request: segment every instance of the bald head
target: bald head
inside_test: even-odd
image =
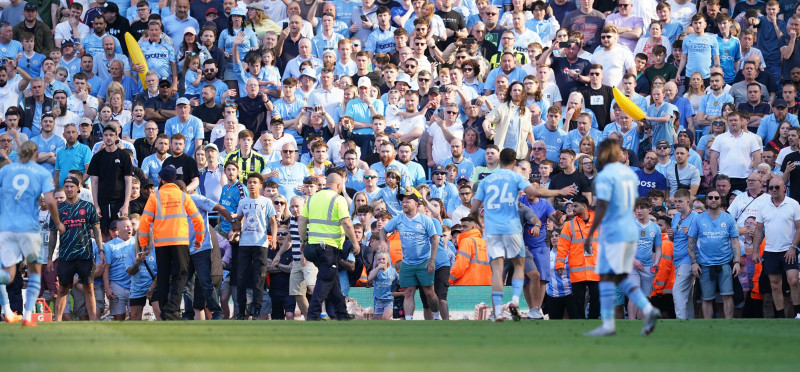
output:
[[[327,176],[326,181],[326,186],[337,193],[341,193],[342,189],[343,181],[342,177],[339,174],[335,173],[331,173]]]

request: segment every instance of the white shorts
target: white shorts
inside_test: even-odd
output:
[[[41,234],[37,233],[23,233],[4,231],[0,233],[0,265],[4,268],[13,266],[24,260],[27,262],[34,262],[38,259],[42,244]]]
[[[633,261],[635,257],[637,242],[623,242],[609,243],[601,241],[598,250],[598,257],[596,271],[599,275],[606,274],[629,274],[633,268]]]
[[[524,258],[526,253],[523,242],[522,234],[489,234],[484,237],[486,244],[488,255],[490,260],[503,257],[506,258]]]
[[[129,309],[130,291],[129,289],[122,286],[115,282],[111,281],[110,286],[114,293],[114,295],[109,304],[109,313],[113,316],[126,314]]]

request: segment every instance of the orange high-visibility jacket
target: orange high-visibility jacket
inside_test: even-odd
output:
[[[588,233],[594,221],[594,212],[588,211],[589,217],[587,221],[584,221],[577,216],[563,225],[558,243],[557,256],[555,264],[555,269],[563,269],[568,261],[569,262],[570,282],[593,281],[599,281],[599,276],[595,271],[596,263],[598,231],[594,232],[591,252],[587,253],[584,250],[584,243]]]
[[[194,227],[196,242],[203,242],[205,234],[205,225],[202,217],[191,198],[181,191],[177,185],[170,183],[166,183],[150,196],[141,217],[139,239],[140,246],[145,246],[148,241],[147,237],[152,225],[154,247],[158,247],[189,244],[189,233],[187,217],[191,219]]]
[[[393,265],[395,265],[399,261],[403,260],[403,254],[402,249],[399,232],[395,231],[395,232],[388,236],[387,239],[388,241],[390,258]]]
[[[455,262],[450,270],[450,277],[449,281],[451,285],[487,286],[491,284],[491,270],[485,241],[481,237],[480,230],[474,229],[461,233],[458,237],[458,249]]]
[[[672,294],[672,290],[674,283],[673,245],[666,233],[662,233],[662,254],[661,259],[658,265],[658,271],[654,279],[653,291],[652,291],[651,295],[664,294]]]
[[[763,294],[760,290],[760,283],[759,279],[761,275],[762,271],[762,262],[758,262],[760,263],[755,264],[754,272],[751,278],[752,287],[750,293],[751,298],[761,300],[759,299],[763,299]],[[759,249],[759,255],[763,257],[765,242],[763,239]]]

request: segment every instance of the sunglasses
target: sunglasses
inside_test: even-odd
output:
[[[432,80],[428,79],[418,78],[418,81],[421,82],[429,82]]]
[[[655,147],[660,150],[667,149],[669,148],[669,146],[663,145],[658,145],[660,146]]]
[[[278,232],[277,235],[280,236],[286,236],[290,234],[287,232]]]
[[[418,65],[410,64],[406,64],[405,67],[408,68],[416,68],[417,66]]]
[[[722,198],[719,196],[707,196],[706,198],[709,200],[719,200]]]
[[[725,122],[721,121],[716,121],[712,122],[712,125],[715,126],[724,126],[725,124]]]
[[[292,153],[296,152],[296,150],[282,150],[282,153]]]
[[[0,143],[9,143],[13,141],[10,139],[0,139]]]
[[[535,147],[531,149],[534,151],[544,151],[547,149],[544,147]]]
[[[590,75],[593,76],[599,76],[602,74],[598,72],[591,72]]]
[[[775,186],[768,186],[767,189],[771,191],[774,190],[780,190],[780,187],[782,186],[773,185]]]
[[[377,179],[377,176],[364,176],[363,178],[368,180],[369,179]]]
[[[459,113],[456,111],[449,111],[445,112],[448,114],[455,115]]]
[[[286,205],[286,202],[281,201],[277,201],[272,204],[276,205]]]
[[[473,71],[473,68],[463,68],[463,71],[467,72],[468,71]]]
[[[633,4],[618,4],[618,7],[624,8],[629,7]]]

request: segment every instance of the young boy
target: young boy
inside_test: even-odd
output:
[[[666,48],[662,45],[655,45],[652,50],[653,64],[644,70],[644,74],[651,83],[656,76],[663,76],[668,81],[674,81],[677,75],[677,67],[666,63]]]
[[[741,58],[741,51],[739,39],[731,35],[731,29],[733,25],[731,17],[726,14],[720,14],[717,18],[717,25],[719,29],[717,40],[719,48],[720,61],[724,76],[724,80],[726,84],[732,84],[738,70],[738,63]]]
[[[267,255],[267,247],[274,251],[277,247],[277,230],[276,213],[272,202],[259,194],[264,181],[262,176],[257,173],[250,173],[247,178],[247,184],[248,196],[239,203],[236,213],[231,215],[236,222],[243,221],[238,256],[237,278],[238,280],[237,293],[246,294],[248,289],[252,289],[256,295],[251,307],[247,309],[247,295],[241,295],[237,297],[239,312],[237,319],[244,320],[248,314],[255,319],[261,315],[261,296],[264,284],[262,270],[265,264],[264,259]]]
[[[134,264],[136,256],[136,240],[132,239],[133,227],[129,217],[119,217],[116,221],[117,233],[117,237],[104,244],[108,269],[103,274],[104,285],[106,289],[106,295],[109,300],[110,315],[112,315],[114,320],[121,321],[125,320],[127,313],[130,309],[129,303],[131,287],[131,277],[126,270]]]
[[[655,222],[651,221],[649,217],[651,206],[650,201],[646,198],[641,197],[636,200],[634,208],[639,235],[635,257],[633,261],[633,269],[629,275],[629,279],[641,287],[642,292],[649,295],[652,289],[653,284],[658,265],[654,263],[660,262],[662,240],[661,229]],[[644,315],[641,309],[637,308],[633,301],[628,301],[628,313],[629,319],[643,319]]]
[[[33,34],[26,32],[21,32],[20,37],[23,50],[22,54],[17,63],[18,67],[22,69],[29,74],[32,78],[42,76],[41,74],[43,61],[45,60],[46,56],[36,52],[34,50],[35,43]]]

